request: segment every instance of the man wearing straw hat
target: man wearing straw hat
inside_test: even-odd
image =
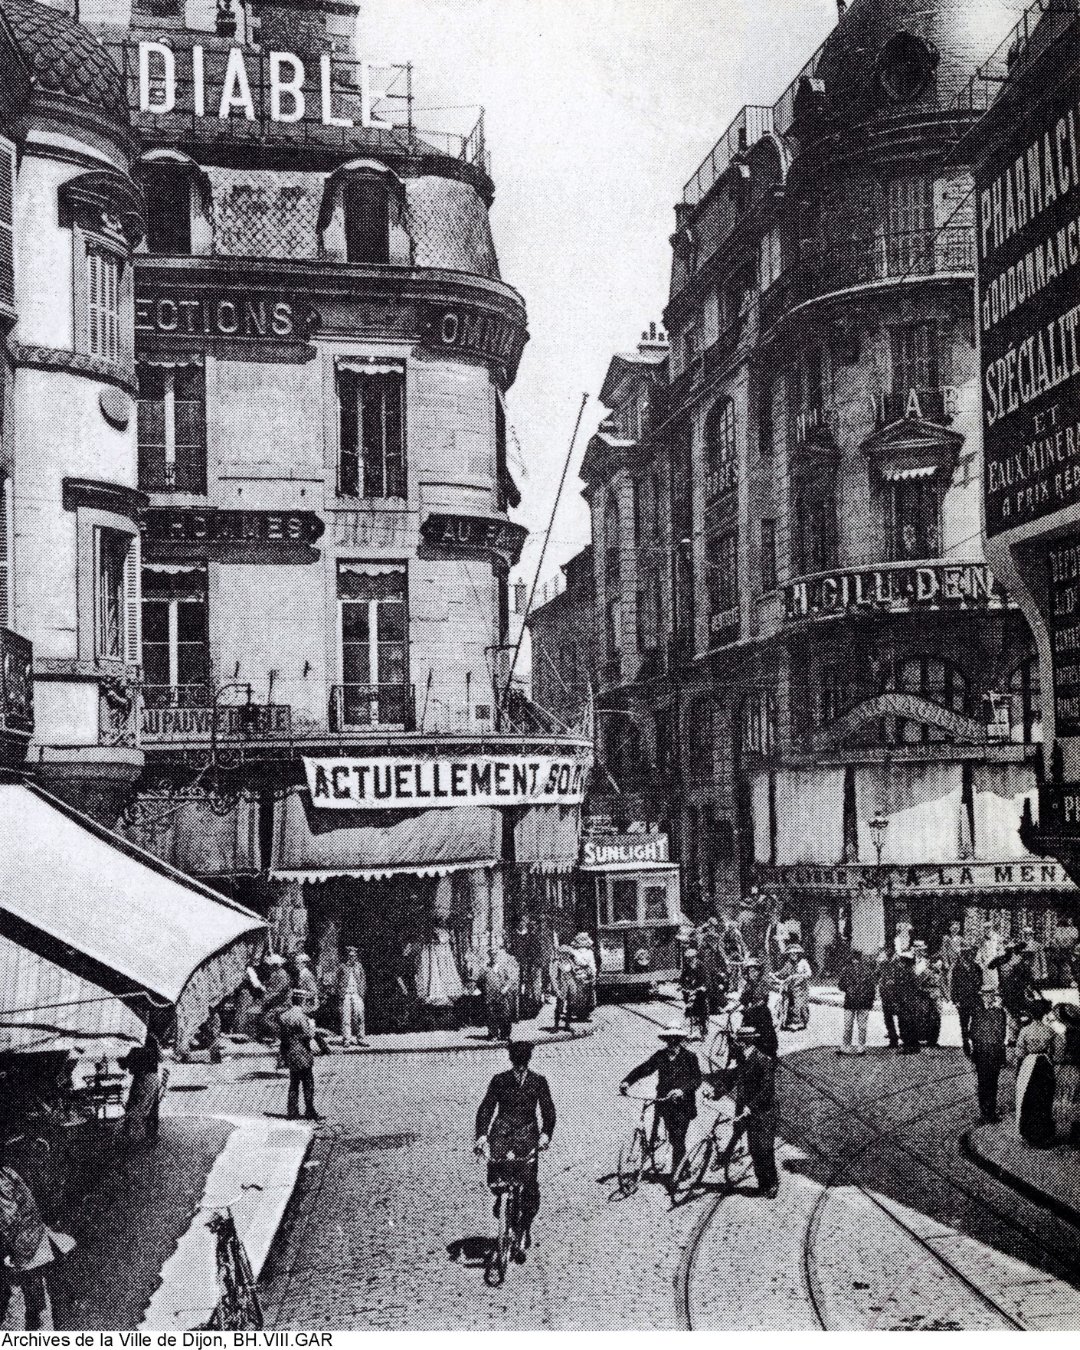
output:
[[[658,1033],[665,1046],[627,1074],[619,1087],[624,1096],[633,1084],[655,1073],[657,1080],[656,1087],[657,1111],[665,1126],[672,1149],[672,1178],[686,1152],[686,1137],[690,1122],[697,1116],[696,1095],[702,1083],[701,1069],[696,1055],[686,1047],[687,1031],[673,1028]]]

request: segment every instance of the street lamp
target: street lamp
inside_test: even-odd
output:
[[[879,810],[867,823],[871,834],[871,838],[876,854],[876,865],[879,882],[880,880],[881,862],[885,839],[889,823],[888,819]]]
[[[882,899],[886,946],[891,944],[895,936],[895,925],[892,910],[891,877],[887,878],[884,888],[882,886],[882,856],[889,820],[879,809],[872,818],[867,822],[876,856],[875,879],[875,886]]]

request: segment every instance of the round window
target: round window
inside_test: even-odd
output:
[[[901,32],[894,35],[885,46],[879,59],[878,70],[880,80],[887,97],[894,102],[908,102],[918,97],[925,89],[938,62],[938,53],[928,42],[909,33]]]

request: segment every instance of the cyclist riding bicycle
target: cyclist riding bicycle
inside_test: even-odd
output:
[[[511,1152],[518,1158],[532,1156],[528,1179],[522,1194],[522,1249],[515,1259],[524,1261],[524,1252],[531,1244],[531,1226],[540,1206],[537,1154],[549,1146],[556,1121],[556,1113],[547,1079],[529,1069],[533,1046],[530,1041],[516,1040],[509,1043],[510,1069],[494,1076],[480,1105],[476,1119],[476,1154],[488,1157],[488,1183],[495,1186],[501,1179],[500,1166]],[[495,1211],[498,1216],[498,1200]]]

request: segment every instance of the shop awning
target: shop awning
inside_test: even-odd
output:
[[[501,818],[497,808],[466,806],[412,813],[319,811],[311,806],[307,791],[293,793],[277,804],[270,875],[277,880],[323,881],[344,875],[370,881],[397,875],[441,876],[460,869],[494,866],[501,859]]]
[[[0,784],[0,935],[114,995],[145,994],[155,1007],[175,1006],[181,1043],[204,1020],[212,1005],[238,984],[254,943],[261,940],[265,926],[256,915],[194,882],[35,787]],[[9,989],[0,993],[0,1010],[11,1005]]]
[[[129,841],[187,875],[201,877],[250,875],[259,873],[258,801],[243,794],[232,808],[223,812],[215,811],[207,800],[177,802],[147,800],[144,818],[121,831]]]
[[[543,874],[571,872],[576,865],[580,854],[580,808],[544,805],[526,808],[515,826],[515,859],[518,865]]]
[[[674,863],[627,862],[621,863],[582,864],[580,869],[582,873],[625,874],[629,873],[644,875],[650,874],[675,872],[679,871],[679,865]]]

